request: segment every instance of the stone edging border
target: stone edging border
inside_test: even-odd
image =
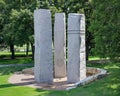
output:
[[[91,82],[101,78],[107,75],[107,70],[102,69],[100,68],[96,68],[99,72],[100,71],[101,72],[94,75],[88,77],[82,80],[75,83],[73,87],[66,88],[66,90],[69,90],[77,87],[78,86],[82,86],[87,84]],[[93,68],[95,67],[86,67],[89,68]]]

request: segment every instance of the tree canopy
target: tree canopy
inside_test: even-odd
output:
[[[94,8],[92,16],[92,20],[90,28],[90,30],[94,35],[95,48],[94,52],[96,52],[96,54],[103,58],[104,57],[108,57],[112,59],[118,59],[120,56],[120,27],[119,28],[120,24],[120,10],[119,12],[120,7],[119,0],[92,0],[93,6]]]
[[[0,0],[0,44],[4,42],[4,43],[13,48],[14,45],[22,45],[26,43],[31,43],[32,47],[34,43],[34,33],[33,14],[35,9],[42,8],[47,8],[51,9],[52,15],[52,17],[54,17],[54,13],[57,12],[65,12],[67,18],[68,13],[84,13],[86,16],[86,50],[87,56],[96,53],[96,55],[102,57],[102,58],[107,57],[114,59],[120,57],[120,49],[120,30],[119,32],[120,26],[120,13],[119,8],[120,10],[119,0],[12,0],[14,1],[8,0]],[[90,50],[93,49],[93,52]]]

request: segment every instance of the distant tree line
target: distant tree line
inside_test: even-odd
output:
[[[119,0],[0,0],[0,45],[4,44],[10,47],[10,50],[12,54],[11,57],[13,60],[15,57],[14,45],[21,46],[27,43],[27,45],[31,44],[32,52],[34,58],[34,33],[33,14],[35,9],[42,8],[51,9],[52,15],[52,17],[54,17],[54,13],[57,12],[65,12],[67,18],[69,12],[70,13],[84,13],[86,16],[86,56],[88,61],[88,55],[96,55],[102,57],[100,58],[104,58],[108,57],[112,59],[119,59],[120,57],[120,47],[120,26],[120,10],[119,12],[120,7]]]

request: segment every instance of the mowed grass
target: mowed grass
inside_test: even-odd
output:
[[[89,56],[89,60],[99,60],[101,59],[97,56]]]
[[[120,63],[109,63],[105,64],[88,64],[88,66],[103,68],[108,70],[109,74],[109,75],[101,79],[91,83],[84,86],[80,86],[74,89],[68,91],[64,91],[44,90],[32,88],[28,87],[18,86],[8,83],[8,79],[15,71],[19,71],[25,68],[26,67],[20,67],[4,68],[0,68],[0,96],[120,96]]]
[[[1,56],[0,61],[0,65],[7,64],[27,64],[34,63],[34,61],[33,61],[31,56],[30,55],[33,53],[29,52],[29,56],[28,57],[27,57],[25,52],[15,52],[15,59],[11,59],[11,53],[9,52],[0,52],[0,58]]]
[[[30,64],[35,62],[31,59],[33,58],[22,57],[21,58],[13,59],[15,60],[9,59],[1,59],[0,61],[0,65],[9,64]]]
[[[4,52],[0,52],[0,55],[11,55],[11,52],[6,52],[2,51]],[[15,52],[15,55],[21,55],[21,54],[25,55],[26,53],[27,52]],[[32,54],[32,52],[27,53],[29,54]]]

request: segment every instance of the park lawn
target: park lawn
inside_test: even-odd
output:
[[[8,84],[8,79],[10,75],[12,75],[13,72],[18,71],[19,71],[25,68],[26,67],[15,67],[9,68],[11,67],[7,68],[0,68],[0,96],[120,96],[120,63],[116,63],[112,64],[113,63],[110,63],[106,64],[100,64],[92,65],[94,64],[89,64],[89,66],[103,68],[108,70],[109,74],[109,75],[101,79],[84,86],[81,86],[71,90],[67,91],[53,91],[53,90],[51,91],[38,89],[26,87],[13,85],[9,83]]]
[[[17,52],[16,55],[16,59],[13,59],[15,60],[8,58],[10,59],[0,59],[0,65],[7,64],[30,64],[35,62],[30,58],[23,56],[25,57],[17,57],[20,55],[25,55],[21,52]],[[89,60],[100,60],[100,58],[96,56],[90,56]],[[10,57],[10,53],[8,52],[6,52],[6,55],[4,52],[4,55],[8,56],[7,55]],[[2,53],[3,52],[0,53],[1,55]]]
[[[15,59],[14,60],[9,57],[11,57],[11,53],[9,52],[0,52],[0,65],[7,64],[30,64],[35,62],[33,61],[31,55],[30,57],[31,53],[32,52],[29,52],[29,56],[27,57],[26,58],[25,52],[15,52]]]
[[[15,60],[9,59],[1,59],[0,61],[0,65],[7,64],[31,64],[32,63],[33,65],[34,61],[33,62],[32,58],[24,57],[20,57],[22,58],[13,59]]]
[[[0,55],[11,55],[11,52],[6,52],[2,51],[4,52],[0,52]],[[15,55],[25,55],[27,53],[25,52],[15,52]],[[32,52],[28,52],[28,54],[32,54]]]
[[[100,60],[100,57],[96,56],[89,56],[89,60]]]

